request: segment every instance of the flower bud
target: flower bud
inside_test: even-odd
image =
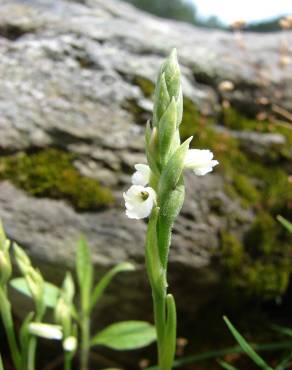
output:
[[[10,277],[12,272],[12,268],[9,253],[7,252],[2,251],[4,250],[0,250],[0,284],[6,284]]]
[[[44,281],[40,272],[32,267],[30,265],[30,268],[26,271],[25,275],[24,275],[28,285],[30,291],[35,301],[39,302],[43,301],[44,289]]]
[[[31,267],[31,262],[29,258],[22,248],[16,244],[14,246],[14,253],[17,264],[22,274],[25,276]]]
[[[65,351],[70,352],[74,352],[77,348],[77,338],[74,336],[68,336],[63,342],[63,347]]]

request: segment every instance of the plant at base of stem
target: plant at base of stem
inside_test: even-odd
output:
[[[196,175],[202,176],[212,171],[213,167],[219,163],[213,159],[213,154],[208,150],[188,149],[192,136],[181,144],[180,140],[179,127],[182,120],[183,108],[183,102],[179,68],[176,55],[176,50],[173,50],[168,59],[162,64],[155,89],[154,106],[152,125],[148,122],[146,128],[146,154],[149,166],[139,164],[135,166],[136,170],[132,178],[133,185],[124,195],[127,217],[136,219],[149,217],[148,227],[146,237],[146,265],[152,292],[154,311],[154,318],[157,335],[158,356],[159,370],[171,370],[174,361],[176,341],[176,308],[173,296],[167,292],[167,274],[168,256],[171,240],[172,226],[182,207],[185,193],[183,174],[184,169],[192,169]]]
[[[7,284],[10,278],[12,273],[12,269],[9,251],[11,244],[9,240],[6,237],[1,221],[0,222],[0,312],[7,338],[13,362],[14,365],[17,370],[25,369],[23,365],[20,350],[16,338],[12,314],[11,306],[8,298],[7,291]]]
[[[45,313],[46,309],[45,301],[45,292],[44,288],[45,284],[44,280],[39,270],[33,267],[29,258],[22,248],[16,244],[14,246],[14,253],[17,264],[22,274],[25,279],[27,286],[34,301],[35,305],[35,313],[36,314],[32,315],[35,322],[41,322]],[[27,370],[35,370],[35,363],[37,343],[37,337],[30,335],[29,331],[26,330],[26,322],[23,328],[24,330],[23,336],[25,337],[22,341],[23,352],[28,352],[23,354],[23,358],[27,358]],[[28,316],[28,321],[30,321],[32,317]]]

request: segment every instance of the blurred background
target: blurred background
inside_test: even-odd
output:
[[[152,305],[144,265],[144,240],[146,222],[126,219],[122,193],[130,186],[134,163],[145,163],[144,144],[145,122],[151,118],[154,86],[159,67],[172,48],[176,47],[181,68],[184,97],[184,116],[181,128],[182,139],[193,135],[192,148],[211,149],[220,163],[210,175],[200,178],[186,172],[187,197],[182,212],[175,225],[169,265],[169,288],[176,298],[178,309],[178,359],[235,345],[221,317],[226,314],[247,339],[271,349],[262,354],[273,367],[291,347],[287,338],[273,329],[273,325],[292,326],[291,270],[292,242],[288,232],[277,220],[278,214],[291,221],[292,193],[292,0],[264,1],[192,0],[0,0],[0,216],[9,237],[22,245],[50,282],[61,283],[65,269],[73,269],[76,244],[80,234],[85,235],[90,244],[98,278],[114,264],[124,261],[132,261],[138,270],[117,277],[95,312],[94,329],[118,320],[141,319],[152,321]],[[147,349],[128,354],[100,349],[93,357],[93,368],[120,367],[129,370],[148,367],[155,362],[155,345]],[[243,370],[254,370],[256,366],[242,354],[217,355],[206,361],[189,360],[181,369],[214,370],[221,368],[216,361],[221,357]],[[58,358],[58,347],[49,347],[45,340],[41,348],[40,369],[58,368],[53,359]],[[22,318],[29,304],[11,291],[14,301],[15,320]],[[5,345],[5,335],[0,331],[0,343]]]

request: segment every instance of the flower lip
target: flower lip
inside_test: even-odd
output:
[[[123,194],[124,200],[125,200],[126,214],[129,218],[136,219],[140,219],[145,218],[149,216],[156,201],[156,192],[150,187],[144,187],[140,185],[132,185],[127,192]]]
[[[220,163],[216,160],[213,160],[213,154],[210,150],[204,149],[205,150],[195,149],[189,149],[186,155],[185,160],[185,167],[193,170],[195,174],[199,176],[203,176],[208,173],[212,171],[214,166],[218,165]]]
[[[138,185],[145,186],[149,183],[150,177],[150,172],[151,174],[150,168],[148,165],[142,164],[136,164],[135,167],[136,171],[133,175],[132,178],[132,182],[134,185]]]

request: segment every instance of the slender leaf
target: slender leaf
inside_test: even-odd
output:
[[[291,234],[292,232],[292,223],[290,222],[286,219],[280,215],[279,216],[278,214],[277,219]]]
[[[47,307],[54,308],[57,302],[58,297],[60,291],[58,287],[50,283],[46,282],[44,284],[44,303]],[[31,298],[33,298],[30,290],[28,286],[25,278],[19,277],[21,278],[15,278],[10,281],[11,286],[18,291],[23,294]]]
[[[27,363],[28,350],[29,344],[29,339],[30,335],[28,327],[30,323],[31,323],[34,316],[34,312],[30,312],[25,318],[21,325],[19,333],[19,337],[21,349],[21,356],[24,363]]]
[[[232,334],[239,344],[243,350],[255,363],[257,365],[263,369],[267,370],[271,370],[271,368],[254,350],[244,338],[237,330],[228,319],[228,318],[224,316],[223,318],[228,327]]]
[[[284,335],[286,335],[290,337],[292,337],[292,329],[289,328],[276,325],[272,325],[272,328],[276,331]]]
[[[101,280],[97,283],[94,289],[91,301],[91,307],[93,307],[102,295],[104,291],[110,283],[115,276],[116,275],[121,272],[131,271],[135,270],[135,269],[134,265],[128,262],[123,262],[125,263],[121,263],[114,267],[103,276]]]
[[[286,356],[285,356],[277,366],[275,369],[276,370],[284,370],[288,367],[287,366],[291,360],[292,358],[292,354],[291,352]]]
[[[175,355],[176,343],[176,328],[177,324],[176,320],[176,308],[174,299],[172,295],[168,294],[166,297],[167,319],[166,323],[164,339],[163,348],[164,349],[163,354],[162,364],[164,365],[166,369],[170,369],[173,363]]]
[[[236,346],[230,347],[212,351],[208,351],[195,355],[183,357],[174,361],[173,368],[179,368],[186,365],[200,362],[215,358],[221,357],[230,354],[239,354],[244,352],[242,348],[238,345]],[[292,345],[292,341],[283,341],[283,342],[260,344],[259,345],[255,344],[253,345],[254,349],[261,351],[273,351],[287,349],[291,349]],[[145,369],[146,370],[159,370],[157,366],[152,366]]]
[[[224,369],[229,370],[238,370],[237,368],[231,365],[226,362],[222,361],[218,361],[219,363]]]
[[[116,323],[109,326],[94,336],[91,343],[93,345],[100,345],[108,347],[113,349],[120,350],[130,350],[139,348],[144,347],[150,344],[156,340],[156,334],[155,327],[148,322],[138,321],[125,321],[123,322]]]
[[[0,352],[0,370],[4,370],[4,367],[1,354]]]

